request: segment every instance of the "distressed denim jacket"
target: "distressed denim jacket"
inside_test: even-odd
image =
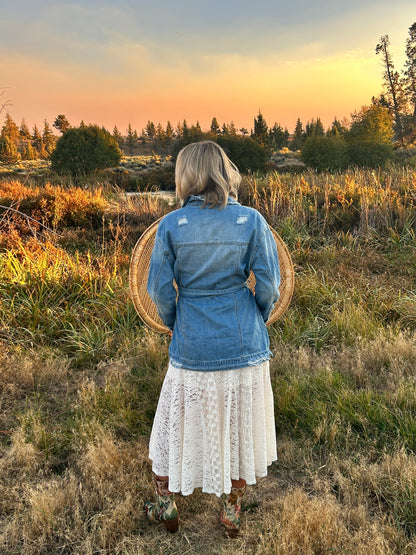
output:
[[[240,368],[260,363],[270,358],[269,339],[265,324],[279,296],[280,272],[276,245],[266,221],[256,210],[241,205],[230,196],[225,209],[202,207],[204,200],[202,196],[190,196],[181,208],[165,216],[159,224],[151,259],[147,286],[149,294],[156,305],[161,319],[173,332],[169,353],[171,363],[175,366],[191,370],[210,371]],[[251,269],[256,277],[255,296],[246,283]],[[173,285],[173,278],[178,286],[178,296]]]

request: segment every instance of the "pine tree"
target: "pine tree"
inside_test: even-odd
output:
[[[322,121],[321,121],[320,117],[318,117],[315,124],[315,135],[318,136],[324,136],[325,134],[325,133]]]
[[[126,145],[130,156],[132,155],[135,144],[135,139],[131,124],[129,122],[126,138]]]
[[[305,138],[307,138],[311,136],[324,136],[325,134],[324,128],[321,119],[318,117],[316,120],[314,119],[307,123],[305,129]]]
[[[406,42],[406,58],[405,66],[406,68],[404,73],[405,91],[406,97],[411,107],[414,119],[416,116],[416,23],[414,23],[409,29],[409,37]]]
[[[25,121],[25,119],[22,119],[21,124],[19,130],[19,134],[21,138],[30,139],[31,139],[31,136],[30,131]]]
[[[301,150],[302,147],[304,142],[305,136],[304,130],[303,129],[303,125],[299,117],[298,119],[295,127],[293,139],[290,145],[290,149],[295,151],[297,150]]]
[[[254,131],[252,134],[252,138],[257,142],[264,148],[267,149],[269,148],[269,144],[268,127],[266,122],[261,112],[259,111],[257,118],[254,118]]]
[[[199,123],[199,121],[198,120],[194,126],[193,124],[189,130],[188,140],[194,142],[198,142],[204,139],[204,134],[201,127]]]
[[[50,126],[46,119],[44,121],[44,127],[42,135],[43,144],[47,155],[51,154],[55,147],[55,138],[52,131]]]
[[[289,134],[286,128],[284,131],[280,124],[275,123],[273,127],[269,129],[269,142],[273,149],[278,150],[288,145],[288,136]]]
[[[20,139],[19,130],[9,113],[6,113],[5,121],[1,130],[1,136],[9,138],[12,143],[17,147]]]
[[[332,121],[331,127],[327,132],[327,136],[337,137],[339,138],[345,136],[348,130],[348,128],[345,121],[341,122],[335,117],[333,123]]]
[[[387,93],[385,96],[390,105],[389,107],[394,115],[398,140],[402,143],[404,140],[403,127],[401,118],[404,107],[405,100],[404,95],[403,84],[399,74],[395,69],[391,55],[389,50],[390,42],[388,35],[385,35],[380,38],[380,42],[376,45],[376,54],[381,53],[383,60],[384,68],[384,80]]]
[[[70,123],[69,122],[64,114],[59,114],[56,118],[53,124],[54,127],[59,130],[62,134],[66,132],[70,127]]]
[[[39,157],[44,158],[46,154],[43,142],[42,136],[39,131],[36,124],[35,124],[33,128],[32,137],[33,144],[32,142],[33,147],[37,153],[37,157]]]
[[[14,164],[21,158],[17,150],[17,147],[7,135],[0,135],[0,161],[6,164]]]
[[[170,122],[171,121],[167,121],[166,129],[165,134],[168,142],[170,142],[174,137],[174,130]]]
[[[185,119],[184,119],[182,123],[182,135],[185,140],[188,140],[190,135],[190,131],[187,123]]]
[[[177,138],[182,138],[183,136],[183,128],[181,122],[178,122],[176,128],[176,133],[175,133]]]
[[[120,148],[123,144],[123,137],[119,130],[118,129],[118,128],[115,124],[112,134]]]
[[[159,122],[156,127],[156,137],[159,143],[163,145],[166,141],[166,135],[165,131],[160,122]]]
[[[143,145],[146,144],[147,140],[147,138],[146,133],[144,129],[142,129],[140,135],[139,134],[138,139]]]
[[[211,133],[215,136],[220,134],[221,130],[216,117],[213,117],[211,123],[210,129]]]
[[[155,138],[156,132],[156,128],[155,124],[151,121],[149,120],[146,125],[145,128],[145,129],[147,140],[151,141]]]
[[[28,141],[26,145],[26,146],[23,147],[22,154],[22,159],[25,160],[33,160],[37,158],[37,153],[35,149],[33,147],[30,141]]]

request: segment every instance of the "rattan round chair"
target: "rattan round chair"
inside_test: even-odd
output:
[[[160,220],[157,220],[146,229],[135,245],[131,258],[129,276],[130,294],[136,310],[143,322],[156,332],[168,334],[169,330],[160,319],[155,305],[147,292],[147,284],[150,261],[158,225]],[[276,242],[279,259],[281,278],[281,283],[279,289],[280,297],[273,310],[267,323],[268,326],[277,321],[287,309],[291,300],[294,288],[294,270],[289,252],[284,242],[274,229],[270,228]],[[247,282],[251,290],[255,293],[255,274],[251,272]]]

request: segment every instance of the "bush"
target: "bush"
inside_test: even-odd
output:
[[[74,176],[89,174],[97,170],[119,165],[121,157],[121,152],[115,139],[109,132],[102,128],[93,125],[70,129],[58,139],[55,149],[51,155],[52,170],[60,174],[71,174]]]
[[[389,159],[393,158],[393,145],[390,143],[386,143],[370,141],[356,142],[348,146],[348,153],[352,163],[360,167],[368,167],[373,168],[384,167]]]
[[[346,169],[348,165],[348,161],[347,146],[343,140],[337,137],[311,136],[306,141],[302,150],[301,159],[306,165],[319,171],[340,171]]]
[[[416,147],[415,145],[402,148],[396,149],[393,154],[393,162],[401,166],[409,166],[416,167]]]
[[[228,136],[219,136],[216,141],[225,151],[230,159],[235,163],[241,173],[246,173],[249,171],[266,171],[267,155],[266,150],[259,145],[259,144],[249,137],[241,137],[237,135],[230,135]]]

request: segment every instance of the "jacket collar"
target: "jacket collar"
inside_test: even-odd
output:
[[[202,195],[191,195],[187,197],[183,203],[182,207],[189,206],[201,206],[204,202],[204,196]],[[238,201],[234,199],[230,196],[228,196],[227,205],[239,205]]]

